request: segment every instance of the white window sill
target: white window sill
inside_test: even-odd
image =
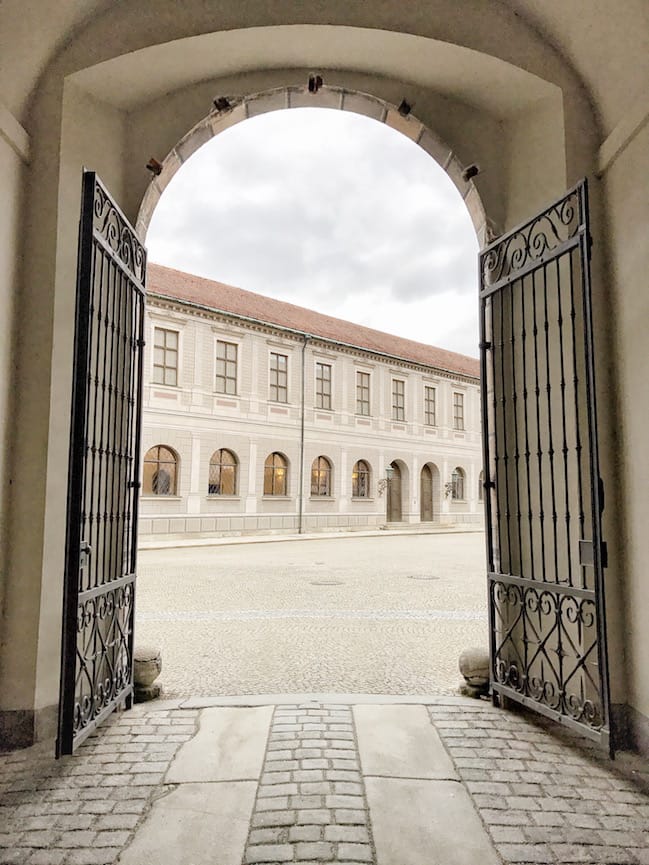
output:
[[[178,501],[182,500],[182,496],[175,495],[157,494],[146,494],[140,496],[140,500],[151,501]]]
[[[236,501],[240,501],[240,496],[235,495],[215,494],[208,494],[204,497],[209,500],[219,500]]]

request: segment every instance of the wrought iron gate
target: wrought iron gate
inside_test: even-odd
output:
[[[57,756],[69,753],[120,704],[130,707],[132,700],[133,641],[142,366],[146,253],[134,231],[94,172],[84,171],[79,237],[75,343],[68,490],[60,704]]]
[[[589,265],[588,198],[585,180],[533,219],[489,245],[480,255],[481,295],[481,361],[492,682],[494,698],[508,697],[570,726],[610,747],[610,725],[603,575],[607,550],[601,539],[602,491],[598,468]]]

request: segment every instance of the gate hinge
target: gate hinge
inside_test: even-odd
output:
[[[480,342],[479,345],[479,349],[482,350],[489,350],[493,347],[491,342],[484,341],[486,342]]]
[[[128,487],[131,488],[136,489],[140,489],[142,485],[141,486],[141,482],[138,481],[128,482]]]
[[[495,489],[496,483],[495,485],[495,481],[489,480],[484,482],[483,483],[483,488],[486,489]]]
[[[146,343],[147,342],[143,339],[138,339],[136,343],[139,348],[141,348],[145,347]]]

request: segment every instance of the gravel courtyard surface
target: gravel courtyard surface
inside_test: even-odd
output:
[[[159,680],[167,697],[311,692],[320,693],[441,694],[455,692],[460,679],[456,663],[461,650],[472,645],[487,645],[486,587],[483,533],[351,537],[140,551],[136,610],[136,645],[155,643],[163,649],[163,671]]]

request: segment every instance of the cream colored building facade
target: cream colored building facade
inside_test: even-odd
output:
[[[645,179],[649,174],[649,22],[646,0],[547,0],[435,0],[429,3],[325,1],[318,3],[154,0],[58,0],[55,15],[44,13],[42,0],[5,0],[0,6],[0,184],[3,204],[0,237],[0,726],[9,745],[52,736],[60,703],[61,633],[80,180],[83,165],[97,171],[144,240],[157,200],[181,163],[208,138],[255,114],[307,104],[358,112],[390,125],[416,142],[450,174],[471,215],[481,244],[528,220],[586,176],[590,185],[594,351],[601,478],[606,494],[602,533],[608,545],[605,604],[611,702],[621,735],[649,753],[649,535],[647,531],[649,455],[647,441],[649,206]],[[214,96],[236,96],[232,111],[214,112]],[[317,69],[325,83],[316,95],[308,92],[307,79]],[[152,155],[162,162],[163,172],[153,180],[145,167]],[[407,118],[397,110],[404,98],[414,108]],[[463,172],[474,163],[481,168],[472,178]]]
[[[415,346],[419,361],[407,355],[411,342],[377,333],[373,344],[402,350],[402,357],[363,348],[367,330],[341,321],[350,342],[332,341],[318,333],[331,318],[239,290],[240,309],[255,310],[261,300],[270,322],[228,313],[221,285],[154,265],[149,268],[146,332],[142,455],[146,466],[140,508],[140,538],[163,534],[178,536],[352,530],[422,523],[482,523],[479,362],[444,351],[447,368],[432,365],[441,358],[438,350],[421,345]],[[185,301],[182,280],[199,283],[206,300],[201,306]],[[169,483],[153,484],[159,447],[165,447]],[[285,473],[279,490],[272,489],[268,478],[273,453]],[[282,326],[287,310],[309,327],[308,331]],[[219,483],[224,449],[232,469],[226,483]],[[272,386],[278,374],[286,385]],[[273,372],[278,356],[284,369]]]

